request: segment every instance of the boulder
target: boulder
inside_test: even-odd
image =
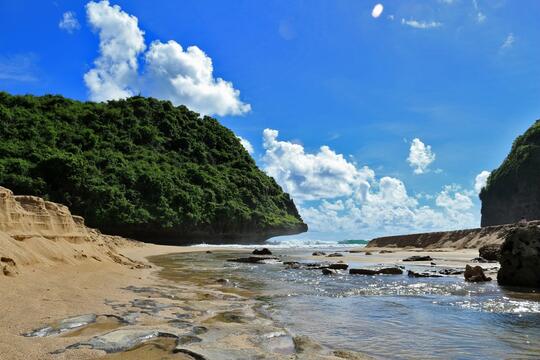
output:
[[[499,285],[518,286],[540,288],[540,227],[536,225],[527,225],[529,226],[517,227],[511,230],[507,235],[501,247],[499,260],[501,267],[497,276]]]
[[[379,270],[378,271],[379,274],[396,275],[404,274],[403,273],[403,271],[399,268],[395,267],[391,267],[389,268],[383,268]]]
[[[365,255],[372,255],[372,253],[368,251],[367,252],[366,250]]]
[[[447,268],[439,271],[439,274],[446,275],[460,275],[464,273],[464,271],[462,270]]]
[[[249,256],[249,257],[230,259],[226,260],[229,262],[250,263],[255,263],[253,264],[260,263],[264,263],[270,261],[277,261],[278,259],[277,257],[271,256]]]
[[[429,256],[414,255],[414,256],[409,257],[402,260],[403,261],[407,262],[420,261],[431,261],[434,259]]]
[[[339,253],[334,253],[327,255],[327,257],[343,257],[343,254]]]
[[[255,255],[272,255],[272,252],[267,248],[263,248],[261,249],[257,249],[253,250],[252,254]]]
[[[378,273],[378,271],[377,270],[369,269],[350,269],[349,272],[349,274],[356,275],[377,275]]]
[[[483,268],[479,266],[475,266],[473,267],[469,265],[466,265],[464,276],[465,280],[471,282],[480,282],[491,281],[492,279],[484,274]]]
[[[492,244],[490,245],[485,245],[479,248],[479,255],[480,257],[489,261],[498,261],[501,246],[497,244]]]
[[[325,256],[326,254],[325,252],[321,251],[316,251],[312,253],[312,256]]]

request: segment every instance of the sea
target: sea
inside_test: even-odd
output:
[[[294,335],[306,335],[331,348],[342,348],[361,352],[379,359],[540,359],[540,294],[533,292],[520,292],[498,286],[496,281],[478,284],[465,282],[460,275],[435,278],[411,278],[406,275],[380,276],[366,276],[350,275],[345,272],[336,276],[325,276],[319,271],[286,268],[283,264],[244,264],[225,261],[231,258],[246,255],[234,249],[224,251],[166,255],[169,271],[183,273],[191,271],[210,278],[227,278],[239,287],[257,291],[271,317],[280,323]],[[292,261],[304,261],[315,249],[331,251],[365,245],[365,241],[361,240],[327,243],[316,241],[308,243],[289,242],[268,244],[273,253]],[[349,263],[352,268],[372,265],[364,263]],[[424,270],[422,266],[410,265],[415,272]]]

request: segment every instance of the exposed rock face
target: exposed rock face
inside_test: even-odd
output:
[[[498,283],[502,285],[540,288],[540,228],[536,224],[523,227],[516,227],[506,238],[501,248],[500,261],[501,266],[497,277]]]
[[[35,196],[15,196],[11,190],[0,187],[0,275],[11,276],[19,274],[24,267],[38,264],[59,262],[76,264],[81,261],[112,261],[117,263],[134,267],[141,267],[146,265],[126,258],[117,251],[120,246],[134,245],[136,243],[117,237],[104,235],[93,229],[86,227],[82,217],[74,216],[66,206],[48,201]]]
[[[494,244],[490,245],[486,245],[479,248],[479,255],[480,257],[489,261],[497,261],[499,256],[501,246],[497,244]]]
[[[491,281],[492,279],[484,274],[484,270],[480,266],[476,266],[472,267],[470,265],[466,265],[464,276],[465,280],[471,282],[480,282]]]
[[[530,220],[540,220],[540,119],[522,135],[516,139],[509,154],[500,167],[492,172],[485,187],[480,194],[482,202],[482,214],[481,225],[486,226],[514,223],[523,218]]]
[[[466,248],[479,248],[482,246],[492,244],[502,244],[505,236],[514,226],[514,223],[509,225],[502,225],[471,229],[442,232],[422,233],[383,237],[372,239],[366,246],[366,248],[378,248],[393,247],[397,248],[414,247],[426,249],[449,248],[461,249]],[[536,223],[540,224],[540,221]]]

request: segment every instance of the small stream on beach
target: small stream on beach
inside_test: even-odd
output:
[[[288,269],[282,264],[242,264],[225,261],[230,258],[247,255],[244,253],[219,251],[212,253],[171,254],[160,257],[159,265],[164,267],[162,274],[167,278],[187,280],[202,284],[225,278],[237,287],[256,292],[271,316],[295,335],[306,335],[329,347],[354,350],[382,359],[540,359],[540,294],[515,292],[499,287],[495,281],[481,284],[466,283],[461,275],[436,278],[411,278],[406,275],[357,276],[344,273],[334,276],[324,276],[318,270]],[[291,260],[299,260],[310,254],[312,249],[282,250],[273,251]],[[420,266],[406,264],[407,268],[422,270]],[[357,268],[365,264],[349,264]]]

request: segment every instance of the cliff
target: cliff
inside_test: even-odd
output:
[[[516,139],[510,152],[500,167],[492,172],[485,187],[479,195],[482,202],[482,213],[481,226],[487,226],[514,223],[524,217],[528,220],[540,220],[540,119],[522,135]]]
[[[493,226],[480,228],[441,232],[423,233],[382,237],[373,239],[365,246],[369,248],[376,248],[391,247],[400,248],[411,247],[427,249],[448,248],[460,249],[469,248],[480,248],[481,246],[495,244],[499,245],[502,244],[506,235],[515,228],[514,224],[509,225]],[[532,222],[529,224],[540,224],[540,222]]]
[[[12,191],[0,186],[0,275],[11,276],[16,275],[26,267],[38,265],[51,265],[56,263],[75,264],[86,261],[100,263],[109,262],[136,267],[144,266],[120,254],[117,249],[128,246],[137,246],[137,243],[117,237],[104,235],[95,230],[85,227],[83,218],[72,215],[66,206],[51,202],[32,196],[14,196]]]
[[[307,230],[292,200],[273,179],[261,171],[233,133],[213,118],[201,116],[183,106],[176,107],[167,101],[138,97],[104,103],[80,102],[57,96],[14,96],[0,92],[0,185],[11,189],[16,193],[30,194],[68,206],[74,214],[84,217],[89,225],[109,234],[119,235],[152,242],[182,245],[194,243],[261,242],[272,236],[296,234]]]

